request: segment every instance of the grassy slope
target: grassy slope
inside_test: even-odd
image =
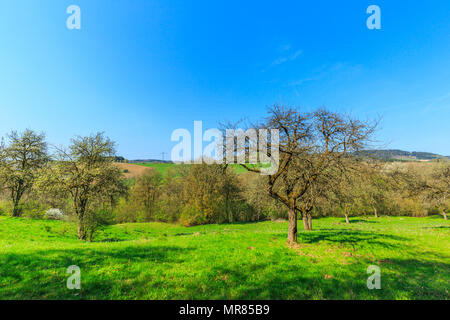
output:
[[[345,225],[341,219],[333,218],[314,220],[314,232],[299,234],[301,244],[295,248],[287,248],[285,242],[287,226],[286,222],[266,222],[247,224],[197,226],[189,228],[159,223],[113,225],[102,232],[95,243],[82,243],[75,238],[75,225],[65,222],[0,217],[0,299],[236,299],[449,299],[448,288],[450,277],[450,224],[438,217],[420,218],[354,218],[352,225]],[[366,269],[371,263],[381,266],[382,290],[368,290],[366,286]],[[66,268],[73,264],[81,267],[82,291],[66,289]]]
[[[170,163],[148,163],[142,162],[144,163],[134,163],[137,165],[154,168],[157,170],[162,174],[164,174],[166,170],[172,167],[176,166],[176,164]],[[246,172],[246,169],[239,165],[235,164],[231,164],[230,166],[234,168],[236,174],[237,173],[241,173]]]
[[[172,167],[176,165],[172,163],[151,163],[143,162],[141,163],[135,163],[135,165],[145,166],[146,167],[155,168],[159,173],[164,174],[167,169]]]

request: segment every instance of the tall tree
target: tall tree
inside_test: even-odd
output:
[[[30,190],[35,182],[37,170],[44,166],[49,158],[47,154],[47,144],[43,133],[39,134],[31,130],[26,129],[23,133],[12,131],[7,137],[7,144],[2,143],[0,150],[0,179],[4,187],[9,191],[13,207],[13,211],[12,215],[15,217],[20,216],[20,202],[24,194]]]
[[[269,176],[267,188],[270,195],[288,207],[289,216],[288,244],[297,243],[297,222],[298,214],[301,210],[298,205],[303,197],[314,184],[326,173],[329,168],[339,168],[346,171],[345,159],[351,156],[353,152],[361,149],[369,140],[377,124],[357,120],[345,115],[329,111],[321,108],[312,113],[302,112],[297,109],[280,106],[274,106],[269,111],[269,115],[260,127],[267,129],[277,129],[279,133],[279,153],[280,163],[277,172]],[[261,172],[259,168],[242,164],[248,171]]]
[[[101,133],[92,136],[72,138],[72,142],[68,150],[57,150],[57,161],[48,166],[46,171],[41,175],[40,188],[70,198],[78,223],[78,239],[85,240],[92,237],[93,229],[97,227],[100,221],[96,219],[99,210],[104,210],[105,206],[112,206],[118,197],[126,192],[123,174],[113,163],[115,152],[115,143]]]

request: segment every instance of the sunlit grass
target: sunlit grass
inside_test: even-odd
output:
[[[142,162],[140,163],[136,163],[134,164],[139,165],[156,169],[160,174],[165,174],[166,170],[173,167],[177,165],[173,163],[154,163],[146,162]]]
[[[314,219],[314,232],[299,232],[299,245],[292,248],[286,247],[287,222],[272,222],[184,227],[161,223],[126,224],[111,226],[100,232],[95,243],[84,243],[76,239],[76,226],[67,222],[0,217],[0,299],[449,299],[448,286],[450,278],[450,224],[439,217],[417,218],[384,217],[380,218],[354,218],[349,226],[340,218]],[[81,269],[82,290],[67,290],[66,285],[66,267],[77,264]],[[366,284],[368,266],[373,264],[381,267],[381,290],[368,290]]]
[[[158,172],[164,175],[168,169],[175,167],[177,165],[174,163],[158,163],[143,162],[139,163],[134,164],[139,165],[156,169]],[[233,168],[234,172],[238,174],[248,172],[245,168],[238,164],[230,164],[230,167]],[[264,165],[264,167],[268,167],[270,165]],[[247,165],[251,167],[256,165]]]

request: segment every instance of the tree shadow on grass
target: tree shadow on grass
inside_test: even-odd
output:
[[[450,299],[448,291],[448,284],[450,281],[450,264],[440,262],[415,259],[384,259],[385,263],[380,264],[381,274],[381,281],[382,289],[390,293],[390,298],[399,297],[391,293],[402,293],[401,298],[405,297],[413,299]]]
[[[433,214],[435,215],[430,215],[426,218],[431,219],[439,220],[444,221],[445,221],[445,220],[441,214]]]
[[[0,255],[0,299],[56,299],[93,297],[94,298],[107,298],[109,292],[119,278],[132,279],[139,277],[141,271],[134,266],[144,263],[150,263],[155,266],[167,263],[174,264],[184,263],[187,252],[194,249],[171,246],[152,246],[144,244],[138,244],[124,247],[109,247],[103,248],[91,247],[41,250],[30,253],[8,253]],[[72,265],[76,265],[81,269],[83,290],[79,296],[74,296],[72,292],[66,288],[66,281],[69,276],[66,272],[67,268]]]
[[[436,227],[422,227],[422,229],[450,229],[450,226],[438,226]]]
[[[406,238],[388,234],[373,233],[364,231],[350,230],[334,230],[330,231],[322,229],[321,230],[309,232],[301,233],[299,235],[302,242],[309,243],[313,243],[323,241],[343,243],[374,242],[380,242],[377,240],[386,240],[386,239],[398,241],[402,241],[407,240]]]
[[[322,242],[327,242],[354,245],[358,243],[368,243],[382,247],[391,249],[402,248],[403,246],[402,242],[408,240],[407,238],[389,234],[374,233],[370,232],[355,230],[331,229],[320,229],[307,232],[302,232],[298,233],[298,242],[300,243],[310,244]],[[274,235],[280,237],[287,237],[287,234],[283,233],[279,233]],[[389,244],[386,240],[390,240]]]
[[[354,219],[350,218],[350,223],[379,223],[379,221],[366,220],[360,219]],[[345,220],[342,221],[345,222]]]
[[[366,269],[374,261],[361,259],[357,263],[324,270],[321,265],[317,267],[293,256],[280,261],[285,252],[268,257],[264,260],[245,261],[224,261],[190,274],[173,272],[192,259],[191,251],[195,249],[166,246],[156,246],[137,244],[133,246],[100,248],[95,247],[42,250],[27,254],[8,253],[0,256],[0,299],[108,299],[122,297],[133,299],[144,299],[149,297],[163,299],[241,299],[245,300],[258,299],[449,299],[446,287],[449,281],[450,264],[432,261],[436,259],[445,260],[446,256],[442,255],[419,259],[395,259],[387,256],[377,262],[381,269],[381,290],[368,290],[366,284],[368,275]],[[67,290],[66,285],[67,275],[66,268],[70,265],[77,265],[81,268],[82,290]]]
[[[122,242],[127,241],[126,239],[114,238],[103,238],[105,239],[96,240],[92,242],[97,242],[101,243],[106,242]]]
[[[368,290],[367,285],[367,267],[374,262],[362,261],[360,263],[331,271],[327,278],[321,269],[309,273],[308,265],[279,265],[276,260],[271,263],[236,266],[224,266],[213,268],[204,278],[198,279],[188,287],[182,299],[237,299],[248,300],[269,299],[278,300],[283,299],[292,300],[315,299],[450,299],[446,289],[446,282],[441,280],[449,271],[449,264],[411,259],[384,259],[390,262],[381,265],[381,290]],[[213,282],[207,280],[212,278],[220,280]],[[263,275],[258,277],[258,273]]]

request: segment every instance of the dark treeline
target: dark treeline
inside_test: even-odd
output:
[[[294,109],[274,106],[260,128],[275,128],[280,130],[280,165],[277,172],[268,176],[259,174],[259,168],[244,166],[248,172],[236,173],[236,167],[222,164],[198,164],[174,166],[162,174],[152,168],[134,179],[125,179],[123,171],[116,165],[115,144],[101,133],[91,136],[74,138],[67,149],[55,149],[50,152],[44,135],[28,130],[22,133],[13,132],[4,139],[0,147],[0,175],[1,197],[0,214],[23,217],[76,220],[78,227],[78,238],[92,241],[96,231],[103,226],[116,223],[157,221],[183,224],[187,226],[202,224],[243,222],[284,219],[289,220],[288,241],[292,243],[297,241],[297,220],[301,220],[306,231],[311,230],[313,217],[341,216],[346,223],[351,223],[350,217],[360,215],[398,215],[421,216],[439,213],[445,217],[450,198],[450,167],[447,161],[440,160],[424,163],[387,162],[356,156],[355,152],[364,147],[376,125],[355,120],[343,115],[320,109],[312,113],[304,113]]]

